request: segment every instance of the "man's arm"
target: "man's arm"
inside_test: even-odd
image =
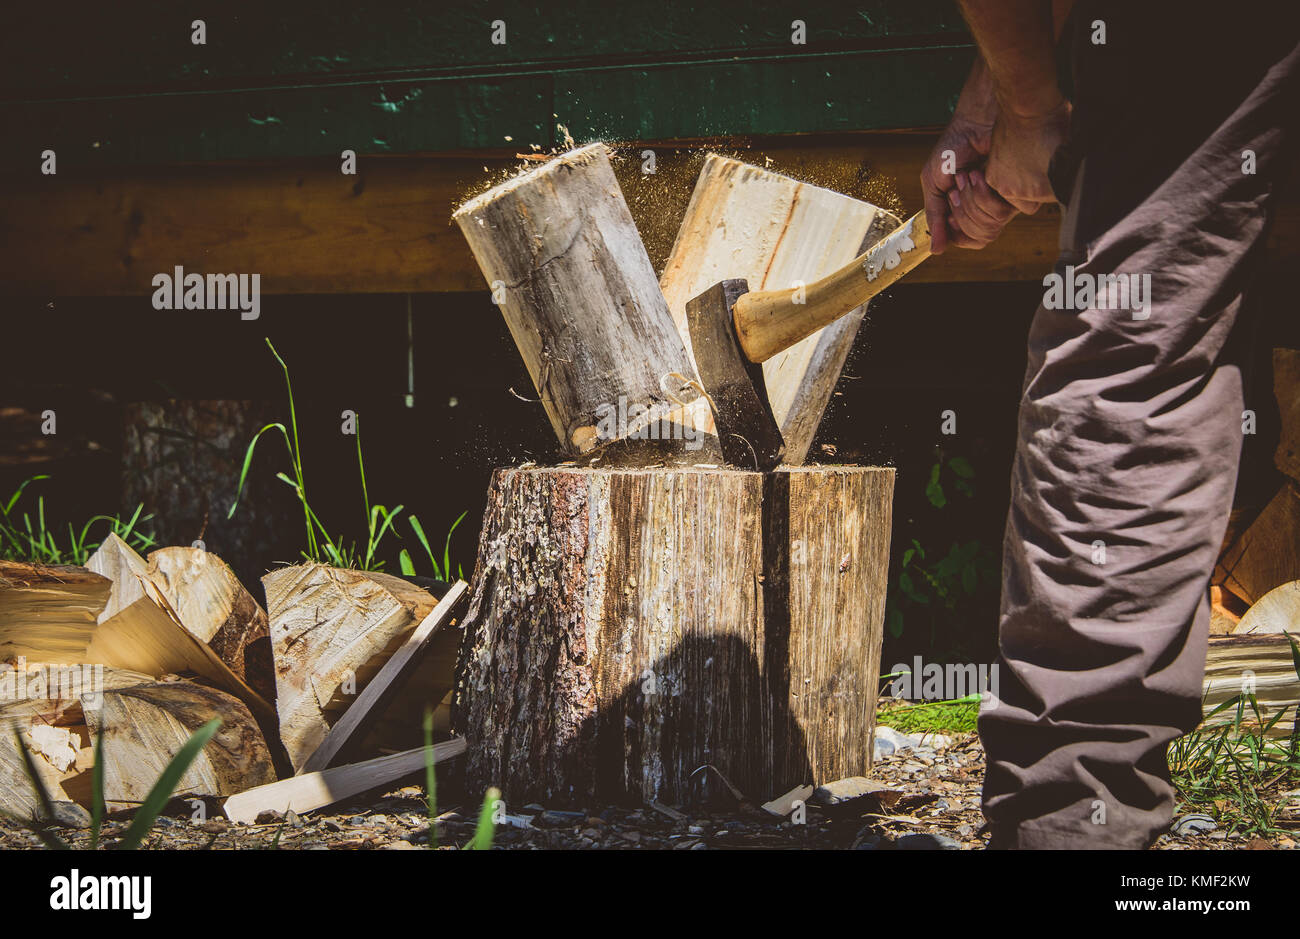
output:
[[[1068,132],[1069,105],[1059,89],[1055,61],[1055,43],[1073,0],[958,0],[991,76],[998,108],[986,172],[988,184],[1019,211],[1033,214],[1041,204],[1056,201],[1046,174],[1051,157]]]
[[[993,40],[993,55],[1002,74],[1002,94],[1008,97],[1008,106],[1023,111],[1052,104],[1060,95],[1056,80],[1052,47],[1062,30],[1074,0],[1016,0],[1000,4],[997,0],[963,0],[963,6],[981,48],[952,117],[921,174],[926,212],[936,255],[949,244],[978,249],[993,241],[1017,210],[994,190],[981,167],[990,156],[1001,107],[997,77],[987,63],[980,36],[990,30],[1006,32]],[[1017,127],[1013,130],[1052,138],[1034,150],[1055,149],[1065,131],[1051,121],[1034,128]],[[1028,28],[1021,33],[1017,27],[1008,28],[1006,18],[1028,17]],[[1020,200],[1028,211],[1036,210],[1038,202]],[[1043,15],[1047,15],[1048,40],[1043,40]],[[1025,81],[1039,90],[1027,93]],[[1041,170],[1046,184],[1046,161]],[[1003,182],[1012,190],[1024,188]],[[1000,128],[1005,137],[1008,126]]]

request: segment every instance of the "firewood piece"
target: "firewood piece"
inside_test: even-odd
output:
[[[420,747],[354,764],[346,765],[297,776],[234,795],[225,801],[222,809],[231,821],[253,824],[260,814],[268,811],[306,813],[424,770],[426,757],[425,748]],[[454,739],[433,745],[434,764],[441,764],[463,754],[467,748],[464,739]]]
[[[0,660],[24,657],[30,660],[80,662],[102,612],[110,600],[112,581],[82,567],[55,566],[0,560]]]
[[[1287,711],[1270,730],[1270,736],[1285,737],[1292,732],[1296,705],[1300,703],[1300,681],[1297,677],[1288,638],[1276,633],[1212,637],[1208,643],[1203,700],[1204,713],[1208,715],[1220,704],[1238,694],[1256,694],[1263,720],[1268,721],[1280,709]],[[1207,722],[1212,727],[1235,720],[1236,707],[1229,707]],[[1249,720],[1254,720],[1253,710],[1247,703],[1245,713]]]
[[[667,419],[678,407],[666,395],[665,387],[682,399],[683,382],[670,375],[694,379],[694,372],[603,146],[598,143],[570,151],[465,203],[452,215],[465,237],[502,312],[565,454],[576,457],[642,426],[654,425],[655,435],[645,450],[695,460],[697,454],[685,451],[682,429]],[[616,414],[629,414],[627,428],[614,427]]]
[[[1281,585],[1268,592],[1247,611],[1234,628],[1232,635],[1284,633],[1300,634],[1300,579]]]
[[[108,603],[98,619],[102,622],[112,617],[144,596],[143,582],[148,579],[148,566],[142,557],[115,533],[111,533],[87,561],[86,568],[112,580],[112,592]]]
[[[1254,521],[1220,559],[1223,587],[1253,605],[1273,588],[1300,578],[1300,496],[1288,482],[1273,498]]]
[[[678,469],[636,470],[502,469],[493,474],[459,660],[454,728],[470,742],[467,778],[471,791],[498,784],[511,802],[615,802],[683,804],[717,787],[710,773],[691,774],[711,763],[752,800],[767,800],[809,780],[869,773],[888,560],[893,470],[873,467],[784,468],[768,475],[738,470]]]
[[[210,647],[185,629],[157,586],[148,580],[142,580],[144,595],[98,626],[82,661],[141,672],[155,677],[190,672],[203,677],[240,699],[259,717],[270,718],[275,714],[270,704],[253,690],[222,661]]]
[[[1242,616],[1233,609],[1240,601],[1231,593],[1218,586],[1210,586],[1211,616],[1209,631],[1211,636],[1220,635],[1227,635],[1233,633]]]
[[[104,733],[104,792],[106,803],[124,805],[141,803],[174,755],[196,730],[215,717],[223,723],[180,780],[174,796],[226,796],[274,781],[275,776],[268,747],[251,713],[241,701],[220,691],[189,681],[177,681],[137,686],[104,693],[102,709],[86,708],[85,717],[92,739],[102,726]]]
[[[393,575],[307,564],[278,569],[264,576],[275,668],[280,736],[296,771],[302,768],[358,694],[438,604],[428,592]]]
[[[421,662],[421,656],[436,632],[445,625],[464,596],[468,585],[458,579],[414,631],[409,634],[400,648],[393,654],[330,730],[325,739],[304,763],[299,773],[319,771],[328,768],[351,741],[360,737],[396,693],[410,670]]]
[[[798,281],[810,283],[842,267],[900,224],[898,217],[871,204],[727,157],[710,154],[704,163],[660,283],[679,332],[689,352],[691,344],[685,309],[687,302],[721,280],[743,277],[752,291],[790,288]],[[866,310],[864,305],[764,363],[764,376],[770,403],[785,440],[785,461],[791,465],[804,462]],[[713,431],[705,402],[701,426]]]
[[[275,689],[267,615],[221,558],[199,547],[166,547],[149,554],[147,576],[157,586],[187,630],[210,647],[227,666],[265,699],[274,699]]]
[[[54,802],[74,801],[89,808],[90,737],[86,728],[84,705],[97,707],[105,691],[151,682],[147,675],[95,666],[23,662],[20,667],[0,664],[0,809],[25,818],[39,817],[39,800],[27,775],[14,738],[15,730],[23,737],[41,779]],[[71,766],[61,757],[50,758],[60,738],[76,752],[76,760]]]
[[[1279,442],[1273,458],[1277,469],[1292,479],[1300,482],[1300,350],[1275,348],[1273,354],[1274,393],[1279,407],[1280,429]]]

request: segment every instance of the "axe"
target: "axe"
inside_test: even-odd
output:
[[[755,465],[760,470],[770,470],[781,462],[785,444],[769,402],[763,376],[762,363],[860,306],[898,280],[930,255],[930,234],[922,211],[845,266],[805,287],[749,292],[746,279],[723,280],[687,303],[686,312],[697,371],[713,411],[724,460],[733,465]]]

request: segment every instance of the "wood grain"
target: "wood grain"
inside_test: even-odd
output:
[[[604,800],[679,804],[718,785],[702,765],[712,764],[749,796],[762,802],[797,785],[869,771],[894,471],[874,468],[822,467],[761,474],[736,470],[497,470],[491,488],[459,665],[455,720],[470,744],[470,786],[500,785],[511,800]]]

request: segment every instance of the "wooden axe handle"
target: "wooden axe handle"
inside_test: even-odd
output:
[[[930,256],[930,233],[922,212],[915,215],[860,256],[838,270],[802,288],[748,292],[737,298],[732,310],[737,335],[742,349],[751,362],[760,363],[789,348],[874,297]],[[795,302],[802,292],[802,302]]]

